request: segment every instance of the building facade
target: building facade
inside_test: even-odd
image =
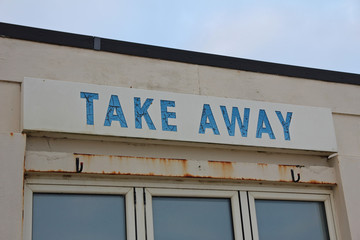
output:
[[[360,192],[357,185],[360,167],[360,75],[276,64],[138,44],[0,23],[0,227],[1,239],[28,240],[55,239],[246,239],[360,239],[360,230],[357,226],[360,219]]]

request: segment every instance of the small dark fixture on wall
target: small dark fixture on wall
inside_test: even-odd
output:
[[[79,158],[76,158],[76,171],[77,173],[81,173],[83,169],[83,162],[80,163],[79,160]],[[80,164],[80,168],[79,166]]]
[[[295,170],[291,169],[291,174],[293,183],[294,182],[299,182],[300,180],[300,175],[298,172],[297,177],[297,178],[295,181],[294,171]]]

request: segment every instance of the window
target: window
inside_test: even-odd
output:
[[[133,203],[133,189],[129,188],[97,187],[88,187],[48,185],[27,185],[25,189],[26,206],[25,210],[24,239],[41,240],[63,240],[67,239],[76,240],[80,240],[84,239],[88,240],[107,239],[111,240],[120,239],[135,239],[135,227]]]
[[[284,239],[292,239],[296,240],[307,239],[318,239],[324,240],[329,239],[324,206],[323,202],[304,201],[272,200],[255,200],[255,205],[259,236],[260,239],[267,239],[271,240]]]
[[[278,189],[262,187],[242,188],[238,186],[224,186],[211,184],[198,186],[186,185],[187,190],[180,184],[161,185],[157,183],[126,182],[127,187],[118,187],[116,181],[104,183],[82,181],[74,182],[59,182],[51,180],[48,184],[34,180],[25,185],[25,193],[24,240],[41,240],[48,239],[75,240],[79,239],[94,240],[98,239],[157,240],[178,240],[182,239],[197,240],[253,240],[310,239],[319,240],[336,238],[331,201],[331,191],[313,190],[311,194],[305,189],[294,194],[294,190]]]
[[[268,240],[289,239],[299,240],[306,239],[313,239],[320,240],[335,239],[335,234],[333,224],[333,220],[329,195],[311,194],[289,194],[279,193],[257,192],[250,192],[249,195],[250,211],[251,209],[253,231],[254,239]]]
[[[241,222],[239,214],[240,210],[239,205],[238,193],[235,191],[215,191],[193,190],[182,190],[154,189],[146,189],[146,207],[148,236],[147,240],[180,240],[184,239],[195,240],[205,239],[210,240],[224,239],[223,240],[241,239],[242,235]]]

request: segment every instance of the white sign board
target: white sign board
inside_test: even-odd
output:
[[[42,131],[85,134],[128,137],[180,141],[250,146],[330,152],[337,152],[332,115],[330,109],[234,99],[136,89],[39,79],[25,78],[22,86],[23,100],[23,131]]]

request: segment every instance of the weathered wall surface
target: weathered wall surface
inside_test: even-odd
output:
[[[0,133],[3,132],[7,133],[10,132],[20,132],[20,84],[15,82],[10,82],[0,81],[0,104],[1,102],[0,108],[1,112],[0,121]]]
[[[18,133],[0,133],[0,207],[0,225],[1,239],[9,239],[20,240],[21,238],[22,217],[23,203],[23,188],[24,164],[25,146],[26,136]]]
[[[360,158],[360,86],[342,84],[240,71],[194,65],[101,52],[4,38],[0,38],[0,134],[0,175],[1,183],[0,232],[5,233],[6,239],[20,239],[22,199],[23,167],[25,142],[20,125],[21,99],[20,84],[24,77],[29,77],[127,87],[211,96],[225,97],[310,106],[326,107],[332,109],[338,145],[338,156],[329,161],[323,157],[301,154],[292,154],[254,151],[205,146],[195,146],[169,145],[163,142],[153,143],[134,141],[98,141],[84,137],[80,139],[62,139],[55,137],[30,136],[27,140],[26,148],[30,159],[39,154],[48,158],[75,153],[185,159],[196,161],[226,161],[251,164],[264,163],[278,165],[303,165],[307,167],[335,167],[337,185],[334,189],[336,214],[340,222],[341,239],[360,239],[360,230],[357,226],[360,216],[357,205],[360,200],[360,193],[357,186],[359,180]],[[15,135],[10,137],[11,132]],[[9,216],[11,210],[13,215]]]
[[[5,80],[21,82],[25,76],[30,77],[66,81],[91,83],[105,85],[165,91],[213,96],[245,99],[310,106],[327,107],[332,109],[334,113],[360,114],[360,109],[357,104],[360,100],[360,86],[333,83],[311,80],[225,69],[143,58],[96,51],[88,50],[2,38],[0,38],[0,45],[1,63],[0,67],[1,79]],[[19,66],[15,70],[14,66]]]

